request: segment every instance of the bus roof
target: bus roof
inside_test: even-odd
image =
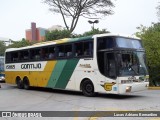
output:
[[[113,36],[117,37],[115,36],[130,38],[137,39],[141,40],[139,38],[132,36],[125,35],[115,34],[110,33],[107,33],[103,34],[98,34],[90,36],[77,38],[67,38],[56,40],[44,42],[37,43],[30,46],[23,47],[19,48],[10,48],[6,50],[6,52],[13,51],[28,49],[41,47],[45,46],[58,44],[65,43],[73,42],[87,40],[92,39],[98,37],[109,36]]]
[[[121,34],[113,33],[107,33],[103,34],[99,34],[93,35],[93,38],[96,37],[111,36],[119,37],[123,37],[135,39],[139,39],[140,41],[140,38],[139,38],[134,35]]]

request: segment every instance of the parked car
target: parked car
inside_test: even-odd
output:
[[[5,74],[1,73],[0,74],[0,82],[5,82]]]

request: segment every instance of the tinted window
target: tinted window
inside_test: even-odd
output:
[[[54,59],[56,55],[55,53],[55,49],[56,50],[54,46],[52,46],[48,48],[48,59]]]
[[[93,56],[93,41],[89,41],[87,42],[75,43],[75,50],[76,54],[75,55],[76,57],[83,56]]]
[[[31,49],[30,52],[30,56],[31,60],[40,60],[40,47],[39,49],[37,48],[35,49]]]
[[[65,53],[66,57],[71,57],[73,54],[72,48],[72,44],[68,45],[65,45]]]
[[[78,43],[61,44],[53,46],[52,45],[48,46],[28,49],[12,52],[6,52],[6,61],[7,63],[11,62],[15,62],[36,61],[48,60],[55,59],[66,59],[74,57],[89,57],[93,56],[93,41],[89,41],[85,40],[87,41],[76,42]]]
[[[111,37],[101,37],[103,38],[98,38],[98,50],[100,50],[107,49],[115,47],[115,43],[113,38]]]
[[[59,45],[61,46],[57,46],[57,48],[58,52],[57,57],[61,57],[59,58],[64,57],[65,57],[65,49],[64,45]]]
[[[76,52],[75,56],[78,57],[83,55],[83,43],[82,42],[80,43],[75,43],[75,52]]]

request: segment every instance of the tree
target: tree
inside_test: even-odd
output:
[[[151,81],[152,84],[156,84],[154,83],[158,81],[156,80],[160,80],[160,61],[159,63],[160,57],[160,46],[159,48],[160,44],[160,23],[153,23],[152,26],[148,27],[146,27],[142,25],[139,27],[138,28],[139,32],[136,33],[137,36],[140,37],[143,41],[146,52],[147,58],[147,62],[149,70]]]
[[[12,44],[6,47],[9,48],[18,48],[28,46],[32,44],[33,43],[31,43],[28,41],[24,39],[23,39],[19,41],[14,41],[13,44]]]
[[[0,42],[0,56],[4,56],[4,55],[6,48],[5,43],[1,41]]]
[[[50,11],[54,12],[55,13],[59,13],[61,14],[65,25],[68,31],[69,30],[71,34],[74,30],[80,17],[80,16],[91,19],[96,19],[101,17],[99,16],[105,16],[113,14],[113,11],[110,9],[115,6],[113,4],[111,1],[112,0],[44,0],[44,3],[48,4],[50,7]],[[71,19],[71,24],[67,23],[66,17],[70,17]]]
[[[159,4],[156,8],[157,10],[157,15],[160,22],[160,6]]]
[[[84,33],[83,32],[82,36],[88,36],[98,34],[109,33],[109,31],[106,31],[106,29],[99,30],[97,27],[97,29],[93,29],[92,27],[92,30]]]
[[[69,31],[67,30],[55,30],[47,32],[47,33],[45,37],[47,42],[48,41],[55,40],[64,38],[68,38],[72,36],[71,35]]]

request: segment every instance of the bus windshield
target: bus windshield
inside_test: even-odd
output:
[[[143,52],[132,51],[130,52],[124,51],[126,52],[120,52],[122,53],[118,54],[118,60],[119,72],[119,76],[123,76],[136,75],[147,75],[148,73],[145,61],[145,53]]]
[[[97,41],[97,60],[99,69],[101,73],[102,74],[107,77],[114,79],[116,79],[117,76],[133,76],[138,75],[136,76],[143,75],[148,75],[148,73],[145,61],[145,52],[143,48],[141,40],[132,38],[120,37],[115,36],[117,37],[111,36],[113,37],[108,36],[110,37],[99,37]]]
[[[117,37],[116,39],[117,47],[126,48],[130,48],[139,49],[143,49],[142,45],[140,40],[136,39],[128,38],[121,37]]]

